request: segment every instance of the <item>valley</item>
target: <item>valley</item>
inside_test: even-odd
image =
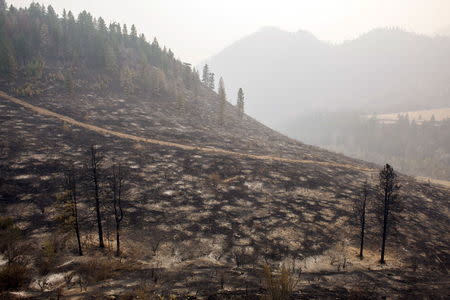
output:
[[[403,112],[376,115],[376,118],[383,122],[394,122],[398,120],[398,116],[408,116],[409,120],[413,120],[418,123],[425,121],[430,121],[433,119],[436,121],[443,121],[450,118],[450,108],[442,108],[440,109],[435,109],[415,111]],[[366,116],[369,117],[371,116]]]

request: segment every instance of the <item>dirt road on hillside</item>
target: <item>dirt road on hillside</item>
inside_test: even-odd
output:
[[[78,121],[74,119],[64,115],[50,111],[50,110],[33,105],[23,100],[10,96],[0,90],[0,98],[12,102],[28,109],[41,115],[55,118],[72,125],[96,132],[100,134],[113,136],[138,142],[160,145],[170,147],[177,148],[189,151],[193,151],[218,154],[260,160],[277,161],[290,163],[307,164],[311,164],[332,167],[338,167],[367,172],[379,171],[375,169],[365,168],[348,164],[343,164],[331,162],[326,162],[310,160],[299,160],[266,155],[258,155],[236,152],[218,148],[199,147],[190,145],[182,144],[147,138],[111,130],[103,128],[93,125]]]

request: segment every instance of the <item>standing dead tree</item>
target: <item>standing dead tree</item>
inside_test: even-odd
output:
[[[96,217],[97,221],[98,229],[99,247],[104,249],[103,232],[102,223],[102,219],[100,207],[100,199],[99,180],[99,176],[101,165],[103,158],[98,149],[95,145],[91,145],[89,152],[90,157],[87,168],[89,181],[93,190],[93,194],[95,202]]]
[[[116,228],[116,256],[120,256],[120,226],[124,216],[122,205],[122,199],[124,191],[124,184],[126,173],[120,165],[112,165],[109,178],[109,184],[112,196],[113,208],[114,215]]]
[[[379,185],[380,193],[379,197],[381,206],[378,211],[379,215],[382,219],[382,239],[381,252],[380,263],[385,265],[385,253],[386,241],[389,229],[393,224],[393,212],[398,211],[399,207],[397,200],[398,198],[398,192],[401,186],[398,184],[398,180],[397,175],[392,167],[387,163],[384,168],[380,171],[379,176]]]
[[[73,226],[76,235],[78,248],[78,253],[81,257],[83,255],[79,225],[78,210],[78,192],[77,188],[78,182],[78,175],[74,166],[72,165],[65,170],[64,175],[64,187],[67,193],[68,204],[71,216],[70,217],[70,225]]]
[[[367,201],[370,187],[366,179],[362,186],[361,194],[357,196],[354,200],[353,207],[353,211],[360,229],[360,251],[359,255],[360,259],[363,259],[364,240],[366,220],[366,215]]]

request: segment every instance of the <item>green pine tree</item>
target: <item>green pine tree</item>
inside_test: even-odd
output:
[[[0,73],[12,78],[15,78],[16,72],[16,67],[17,69],[14,53],[13,53],[11,40],[7,37],[5,25],[6,9],[7,5],[4,0],[0,0]]]
[[[242,119],[244,114],[244,94],[242,88],[239,88],[238,93],[237,105],[239,117]]]
[[[131,27],[131,31],[130,34],[133,40],[136,40],[137,38],[137,31],[135,26],[134,23]]]
[[[100,31],[101,32],[106,32],[107,30],[107,29],[104,19],[101,17],[99,17],[98,22],[98,28]]]
[[[208,64],[205,64],[203,68],[202,78],[202,82],[204,85],[209,87],[209,68]]]
[[[215,89],[215,74],[213,73],[209,73],[209,88],[213,90]]]
[[[219,99],[219,123],[220,126],[223,126],[224,124],[226,97],[225,89],[224,84],[223,78],[220,78],[219,83],[218,91]]]

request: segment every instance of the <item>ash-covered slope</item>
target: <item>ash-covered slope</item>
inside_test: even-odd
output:
[[[363,280],[371,281],[377,293],[387,293],[377,287],[388,284],[384,270],[376,262],[379,240],[379,226],[370,226],[367,235],[367,259],[362,265],[355,260],[357,231],[353,225],[351,200],[359,196],[361,183],[367,178],[375,190],[377,177],[375,166],[354,160],[291,140],[246,117],[238,121],[233,107],[227,106],[225,127],[218,126],[216,116],[218,104],[213,93],[206,90],[197,103],[187,101],[182,115],[173,111],[176,102],[170,99],[87,95],[29,98],[28,102],[71,117],[79,121],[120,132],[177,143],[226,149],[238,152],[352,165],[356,168],[307,163],[295,163],[255,159],[194,150],[188,151],[162,145],[140,143],[79,128],[50,117],[37,114],[5,99],[1,99],[2,172],[3,178],[1,190],[2,214],[12,216],[29,231],[31,238],[53,230],[52,209],[61,178],[61,170],[66,161],[73,161],[80,166],[87,158],[86,151],[91,144],[100,145],[106,157],[104,169],[113,161],[122,163],[129,171],[124,242],[127,253],[139,252],[140,263],[135,263],[136,271],[114,276],[112,286],[125,278],[136,283],[141,273],[161,261],[166,278],[161,289],[174,289],[180,294],[196,292],[206,295],[216,292],[221,272],[226,269],[226,282],[230,289],[258,288],[259,272],[255,266],[265,261],[276,263],[297,259],[303,270],[303,285],[308,286],[308,280],[337,268],[328,261],[342,241],[346,241],[349,261],[355,261],[346,270],[337,272],[319,285],[335,292],[337,287],[353,288],[358,284],[350,279],[356,271]],[[399,231],[389,239],[387,270],[400,278],[388,283],[389,293],[438,294],[444,291],[438,275],[448,269],[448,242],[449,190],[443,187],[418,183],[412,178],[401,175],[403,209]],[[90,211],[83,214],[83,233],[92,231]],[[83,205],[92,206],[92,198],[87,194],[81,196]],[[149,249],[160,244],[161,249],[154,253]],[[103,193],[102,199],[107,207],[108,195]],[[415,288],[415,282],[421,282],[425,288]],[[437,281],[436,286],[431,286],[428,280]],[[367,267],[377,271],[367,271]]]

